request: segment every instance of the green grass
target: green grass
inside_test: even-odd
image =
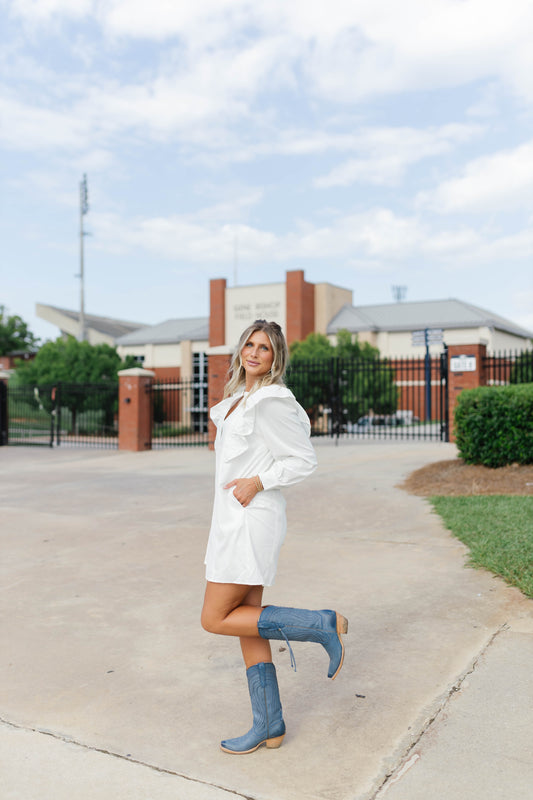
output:
[[[432,496],[430,501],[448,529],[470,549],[470,562],[472,566],[485,568],[502,577],[509,583],[517,587],[527,596],[533,597],[533,496],[498,496]]]

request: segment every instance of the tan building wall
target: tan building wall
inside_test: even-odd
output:
[[[466,343],[485,345],[488,352],[511,351],[521,351],[525,349],[531,349],[533,345],[527,343],[524,338],[486,327],[471,328],[443,329],[443,340],[449,347]],[[358,340],[362,342],[369,342],[372,346],[377,347],[382,357],[400,358],[410,356],[417,357],[425,355],[425,345],[412,345],[412,331],[364,331],[357,334]],[[430,345],[430,353],[437,356],[442,350],[442,344]],[[332,344],[336,344],[337,338],[334,334],[329,337]]]
[[[143,366],[148,369],[154,369],[166,367],[180,367],[182,376],[189,377],[192,373],[192,352],[205,352],[209,346],[207,340],[193,342],[185,340],[177,343],[133,345],[121,345],[117,347],[118,354],[124,359],[127,355],[144,356]]]
[[[315,284],[315,331],[319,333],[326,334],[328,324],[344,305],[353,303],[353,293],[351,290],[335,286],[328,283]]]

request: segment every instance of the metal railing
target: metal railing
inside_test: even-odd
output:
[[[522,383],[533,383],[533,350],[527,351],[505,351],[486,355],[483,359],[483,365],[485,384],[491,386],[504,385]]]
[[[153,420],[152,427],[152,449],[208,445],[208,378],[193,378],[184,380],[176,379],[155,382],[148,388],[152,395]]]
[[[8,418],[7,395],[7,383],[0,379],[0,446],[7,445],[8,441]]]
[[[118,448],[118,424],[117,420],[118,398],[118,388],[116,384],[78,384],[59,382],[51,385],[8,387],[7,395],[8,419],[8,444],[34,446],[80,446],[104,448]]]
[[[292,363],[287,374],[287,383],[310,416],[313,436],[401,439],[423,439],[447,441],[449,437],[448,427],[447,354],[445,350],[442,355],[427,360],[418,358],[364,359],[349,360],[336,358]]]

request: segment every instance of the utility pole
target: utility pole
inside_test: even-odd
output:
[[[79,337],[79,341],[85,341],[87,338],[85,316],[84,291],[84,237],[86,233],[84,230],[83,219],[89,210],[87,177],[84,173],[80,186],[80,271],[79,275],[80,281],[80,304]]]

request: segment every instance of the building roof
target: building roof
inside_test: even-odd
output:
[[[128,321],[94,315],[85,313],[85,322],[86,328],[91,328],[99,333],[114,339],[145,326],[145,323]],[[80,312],[43,304],[36,304],[36,311],[38,316],[58,326],[62,331],[76,335],[79,328],[79,324]]]
[[[169,344],[187,340],[196,341],[209,339],[209,317],[198,317],[185,319],[170,319],[156,325],[145,326],[135,331],[122,336],[116,340],[116,345],[125,346],[152,344]]]
[[[440,328],[444,329],[488,327],[526,338],[533,338],[533,333],[492,312],[456,299],[430,301],[389,303],[381,305],[358,306],[344,305],[330,322],[327,329],[327,334],[334,334],[343,328],[353,332],[374,331],[413,331],[428,328]]]

